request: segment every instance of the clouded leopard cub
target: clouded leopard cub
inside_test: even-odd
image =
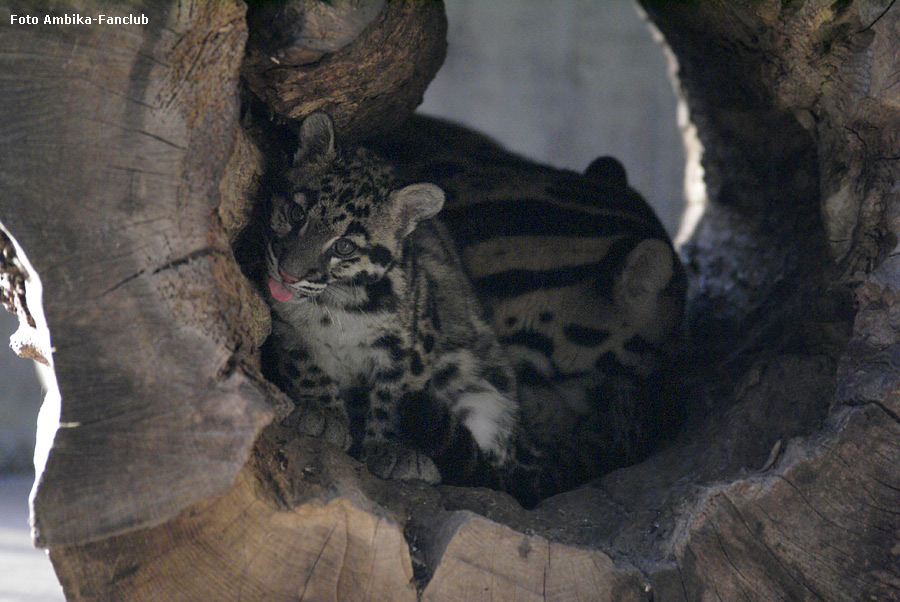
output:
[[[515,425],[519,419],[514,372],[493,330],[488,326],[451,240],[435,216],[442,208],[445,194],[436,186],[425,182],[399,187],[390,168],[363,148],[336,149],[332,121],[322,112],[307,116],[300,127],[299,146],[282,192],[273,194],[269,205],[266,252],[267,285],[273,312],[273,340],[269,347],[279,383],[300,406],[293,423],[304,434],[322,436],[360,456],[377,476],[400,479],[443,480],[452,482],[453,450],[440,450],[440,442],[432,441],[427,455],[422,448],[411,446],[404,420],[423,426],[423,407],[438,408],[443,416],[462,426],[477,445],[479,457],[498,468],[511,461]],[[444,458],[439,471],[432,458]]]

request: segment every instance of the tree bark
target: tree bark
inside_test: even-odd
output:
[[[283,5],[262,3],[257,8],[251,7],[251,38],[243,73],[251,90],[279,116],[297,123],[314,111],[325,111],[331,116],[342,139],[350,141],[386,132],[402,124],[422,101],[424,91],[442,63],[446,52],[446,19],[441,0],[367,0],[360,2],[345,0],[327,4],[316,0],[291,0]]]
[[[34,535],[41,546],[85,541],[164,522],[190,504],[227,489],[245,462],[257,433],[284,406],[240,366],[258,341],[246,326],[266,310],[239,274],[222,228],[214,217],[220,179],[237,133],[237,73],[245,37],[242,8],[237,2],[129,5],[106,9],[89,3],[77,7],[82,16],[146,14],[147,26],[81,26],[43,25],[44,17],[61,14],[24,1],[2,8],[3,122],[0,130],[2,223],[20,245],[35,271],[29,274],[31,286],[43,283],[43,313],[52,336],[52,361],[63,402],[53,440],[34,503]],[[12,14],[37,17],[39,25],[10,25]]]
[[[708,487],[679,518],[667,544],[677,581],[670,599],[724,599],[900,599],[900,556],[897,549],[900,521],[892,510],[900,500],[897,346],[900,336],[893,319],[898,268],[896,261],[900,117],[900,88],[896,85],[900,59],[900,13],[892,2],[751,2],[687,4],[646,0],[642,3],[678,58],[680,83],[704,148],[703,163],[711,203],[699,230],[685,251],[698,286],[691,302],[691,327],[713,341],[699,357],[708,359],[728,349],[738,381],[735,410],[759,408],[783,398],[783,410],[770,406],[759,441],[778,441],[764,471],[742,477],[716,475],[724,481]],[[781,417],[808,399],[818,399],[803,428],[787,428]],[[721,406],[729,398],[720,396],[712,402]],[[614,474],[607,489],[618,485]]]
[[[688,322],[694,343],[685,371],[692,419],[673,443],[652,458],[525,511],[501,492],[380,482],[353,460],[321,441],[299,438],[276,424],[291,404],[257,376],[254,351],[266,333],[266,310],[239,272],[228,243],[247,221],[256,178],[267,161],[237,128],[238,77],[246,30],[238,2],[123,5],[118,11],[148,14],[145,28],[8,27],[0,41],[4,92],[0,99],[0,222],[11,237],[0,239],[3,299],[53,341],[35,345],[54,366],[62,401],[60,421],[34,503],[36,538],[49,552],[69,600],[523,599],[560,600],[900,599],[900,325],[900,264],[896,258],[900,125],[900,9],[886,1],[678,3],[642,0],[679,62],[680,84],[701,142],[710,206],[684,253],[692,283]],[[263,85],[255,91],[286,117],[325,107],[343,114],[350,137],[362,136],[368,108],[336,91],[298,101],[295,88]],[[279,70],[284,80],[303,77],[316,90],[353,81],[332,75],[326,53],[352,64],[376,36],[381,12],[346,45],[324,51],[318,62]],[[393,123],[392,109],[414,105],[403,77],[379,81],[383,103],[367,135]],[[43,14],[41,5],[14,2],[0,14]],[[252,56],[242,67],[245,78],[269,78]],[[407,10],[412,4],[386,2],[384,10]],[[40,274],[43,304],[31,299]]]

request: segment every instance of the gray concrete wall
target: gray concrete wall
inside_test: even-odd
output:
[[[683,205],[684,157],[680,132],[676,124],[676,100],[667,77],[667,64],[661,48],[653,39],[630,0],[445,0],[449,24],[447,60],[426,94],[422,112],[451,119],[490,134],[510,149],[542,162],[581,171],[596,156],[612,155],[623,161],[632,184],[650,201],[672,235],[676,232]]]

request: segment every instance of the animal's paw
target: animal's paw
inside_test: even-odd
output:
[[[365,451],[364,456],[368,469],[375,475],[385,479],[401,480],[406,481],[419,480],[431,484],[438,484],[441,480],[440,473],[432,459],[419,450],[412,449],[396,442],[383,442],[375,446],[371,446]]]
[[[339,410],[323,407],[318,404],[308,403],[301,405],[290,415],[285,420],[283,424],[296,430],[299,434],[323,439],[339,447],[344,451],[349,450],[352,444],[352,437],[350,433],[347,416]]]

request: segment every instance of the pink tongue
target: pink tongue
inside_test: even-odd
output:
[[[291,300],[293,296],[293,293],[285,287],[283,283],[273,278],[269,278],[268,283],[269,288],[272,295],[275,299],[281,302],[286,302]]]

